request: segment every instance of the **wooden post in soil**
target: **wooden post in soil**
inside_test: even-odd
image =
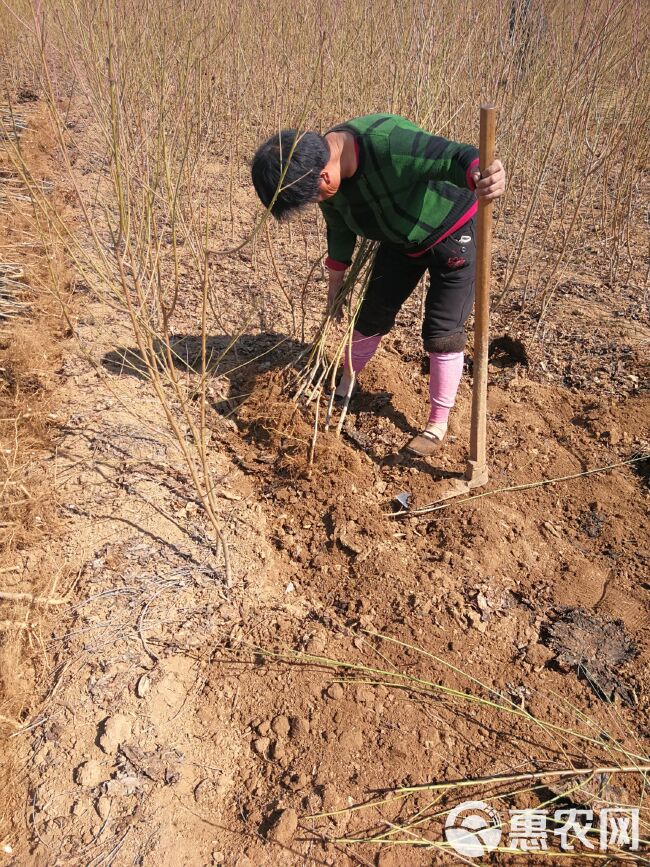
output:
[[[486,440],[489,310],[489,290],[491,266],[492,226],[493,203],[478,199],[476,280],[472,400],[469,459],[466,466],[465,477],[469,487],[478,487],[487,483],[488,473],[486,458]],[[496,108],[493,104],[481,105],[480,116],[479,167],[482,172],[494,161]]]

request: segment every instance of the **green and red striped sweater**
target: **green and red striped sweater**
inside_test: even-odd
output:
[[[472,217],[477,208],[471,172],[478,167],[478,149],[429,134],[403,117],[389,114],[375,114],[353,119],[329,131],[350,131],[355,137],[360,162],[353,177],[343,179],[337,194],[319,204],[326,222],[328,250],[327,267],[342,271],[351,263],[357,236],[388,243],[411,255],[421,255]]]

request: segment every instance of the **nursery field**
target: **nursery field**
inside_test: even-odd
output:
[[[0,861],[12,865],[221,865],[225,867],[473,864],[650,864],[650,582],[647,508],[650,462],[648,201],[650,192],[648,25],[642,1],[492,0],[458,5],[382,0],[332,3],[74,0],[54,4],[9,0],[0,5]],[[330,378],[349,341],[366,265],[349,291],[342,323],[326,316],[325,226],[315,204],[287,223],[273,220],[256,199],[249,164],[259,142],[283,127],[320,130],[361,114],[396,112],[451,140],[478,144],[480,104],[497,106],[496,153],[507,169],[507,191],[494,208],[487,412],[488,484],[460,497],[441,499],[467,463],[474,366],[470,319],[464,374],[444,448],[432,458],[409,456],[403,448],[428,418],[428,367],[420,336],[424,286],[417,288],[366,368],[345,411],[329,402]]]

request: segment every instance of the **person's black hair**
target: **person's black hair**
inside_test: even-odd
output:
[[[286,218],[293,211],[315,200],[318,194],[320,174],[329,160],[329,148],[324,138],[316,132],[306,132],[299,135],[295,149],[291,152],[298,133],[296,129],[286,129],[272,136],[259,147],[253,159],[251,169],[252,180],[256,191],[264,206],[268,208],[275,195],[283,172],[290,161],[282,182],[282,187],[271,209],[271,213],[279,220]]]

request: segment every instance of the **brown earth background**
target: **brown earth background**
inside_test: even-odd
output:
[[[361,380],[341,437],[321,432],[309,467],[314,408],[295,408],[279,374],[301,347],[278,285],[277,267],[259,247],[210,258],[210,275],[223,307],[210,321],[207,349],[221,360],[206,389],[211,468],[233,573],[228,587],[207,519],[144,371],[127,317],[90,288],[55,234],[48,246],[27,199],[12,198],[1,216],[6,245],[15,245],[33,291],[31,311],[3,336],[6,419],[19,403],[29,425],[20,471],[29,490],[29,507],[12,522],[2,561],[2,727],[5,761],[2,837],[5,863],[108,865],[419,865],[459,863],[451,851],[368,841],[392,828],[393,839],[441,841],[441,817],[396,836],[420,809],[425,816],[452,803],[425,792],[364,810],[348,811],[386,791],[433,782],[459,781],[550,769],[617,764],[607,743],[623,744],[634,765],[648,754],[649,687],[648,460],[624,464],[648,451],[647,351],[650,332],[639,279],[608,283],[609,263],[597,257],[567,270],[539,331],[534,313],[507,299],[492,315],[492,336],[511,338],[494,347],[489,368],[488,411],[489,495],[416,517],[394,517],[396,495],[409,491],[418,506],[436,501],[444,475],[462,470],[466,457],[471,395],[471,351],[443,457],[433,463],[405,459],[399,450],[426,418],[428,392],[419,335],[420,293],[416,291]],[[74,191],[61,163],[44,100],[36,93],[17,106],[26,123],[21,145],[32,178],[48,184],[50,201],[73,231],[84,232]],[[196,381],[200,338],[200,284],[190,268],[173,318],[172,339],[179,368],[188,383]],[[636,651],[619,665],[604,636],[578,633],[583,660],[577,667],[558,657],[548,630],[569,609],[580,608],[592,625],[610,624],[612,645],[627,635]],[[74,129],[75,183],[88,198],[106,179],[96,161],[96,125],[82,99],[65,107]],[[561,802],[564,806],[643,801],[638,776],[610,774]],[[473,789],[502,809],[535,806],[561,793],[527,786],[514,794],[497,785]],[[294,256],[298,239],[282,231],[275,247],[286,283],[302,286],[306,269]],[[235,192],[234,234],[243,238],[259,214],[244,174]],[[317,267],[302,300],[308,336],[320,318],[327,284]],[[508,246],[507,211],[494,250],[495,281],[504,272]],[[226,159],[215,155],[202,182],[224,187]],[[647,251],[647,228],[639,218],[629,231],[631,248]],[[610,702],[589,683],[599,662],[610,679]],[[491,863],[529,863],[536,856],[493,853]],[[521,490],[493,491],[566,476],[571,480]],[[635,274],[647,273],[648,255],[637,253]],[[0,178],[19,184],[7,159]],[[306,233],[313,248],[318,229],[310,224]],[[647,200],[647,168],[638,180]]]

